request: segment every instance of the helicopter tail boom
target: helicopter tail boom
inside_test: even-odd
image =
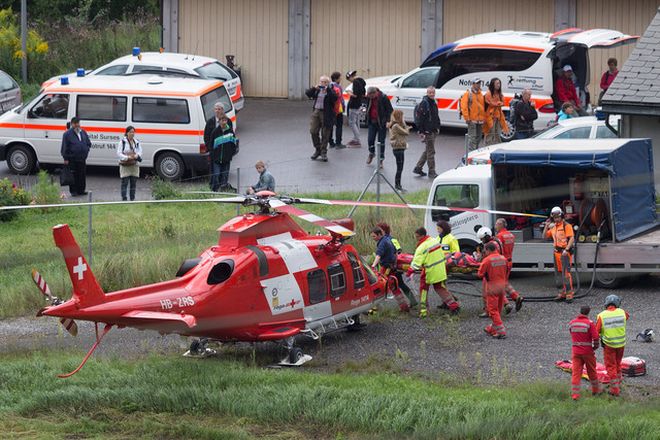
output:
[[[53,227],[53,234],[55,243],[62,253],[65,259],[66,264],[73,286],[73,299],[77,301],[83,307],[97,304],[104,301],[105,295],[90,268],[68,225],[64,224]]]

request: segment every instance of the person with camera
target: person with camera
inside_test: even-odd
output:
[[[319,84],[305,91],[307,97],[314,101],[312,114],[310,120],[310,133],[315,151],[310,160],[319,160],[323,162],[327,162],[327,150],[333,127],[335,126],[337,118],[335,110],[335,106],[338,96],[330,85],[330,78],[324,75],[320,77]]]
[[[573,302],[574,294],[571,272],[572,256],[575,239],[574,234],[573,227],[563,219],[563,212],[560,207],[556,206],[552,208],[550,217],[545,224],[543,232],[543,237],[552,238],[554,246],[554,258],[555,274],[561,274],[562,284],[562,291],[560,291],[554,301],[560,301],[564,300],[568,303]]]
[[[116,153],[119,160],[119,167],[121,183],[121,196],[123,201],[127,201],[127,189],[131,200],[135,201],[136,185],[139,174],[139,164],[142,160],[142,149],[140,143],[135,137],[135,129],[132,125],[125,128],[124,138],[118,143]]]

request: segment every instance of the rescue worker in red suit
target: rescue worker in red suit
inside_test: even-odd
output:
[[[451,293],[446,289],[445,282],[447,278],[444,248],[440,237],[428,237],[424,228],[419,228],[415,233],[418,243],[413,259],[407,273],[408,280],[412,280],[412,276],[415,271],[421,271],[420,290],[420,306],[419,317],[424,318],[428,316],[428,291],[432,286],[452,314],[456,314],[460,311],[460,306]]]
[[[573,71],[571,65],[565,65],[562,69],[562,75],[555,81],[555,92],[560,105],[562,105],[567,102],[571,103],[580,116],[586,116],[586,113],[582,107],[581,102],[577,94],[576,86],[572,79],[573,75]]]
[[[477,255],[479,256],[479,260],[483,260],[485,256],[484,247],[487,243],[491,242],[496,245],[496,249],[499,254],[503,255],[503,246],[498,238],[494,237],[490,228],[483,226],[477,232],[477,236],[481,243],[477,247]],[[487,302],[485,284],[486,280],[482,280],[482,290],[483,312],[478,316],[481,318],[488,318],[489,316],[487,309]],[[511,312],[512,308],[505,294],[504,305],[504,311],[507,315]]]
[[[511,298],[515,303],[515,310],[518,311],[522,308],[522,304],[524,299],[512,286],[509,281],[512,268],[512,257],[515,244],[515,237],[511,232],[506,229],[507,223],[505,218],[497,218],[495,225],[496,237],[499,241],[502,249],[502,254],[507,260],[507,265],[508,271],[506,291],[507,297]]]
[[[560,274],[562,281],[562,291],[560,291],[554,301],[559,301],[566,300],[567,303],[572,303],[574,296],[574,292],[571,273],[572,253],[575,239],[574,234],[573,227],[563,220],[563,213],[560,207],[552,207],[551,213],[551,217],[546,221],[543,232],[544,237],[553,239],[554,249],[554,257],[555,275]]]
[[[595,324],[588,317],[590,310],[590,306],[582,306],[579,315],[569,323],[569,330],[572,342],[572,382],[571,396],[573,400],[578,400],[580,396],[581,383],[583,368],[586,367],[591,386],[592,394],[597,396],[601,391],[596,368],[596,358],[594,350],[599,347],[599,335]]]
[[[498,253],[497,246],[494,242],[489,242],[484,246],[485,257],[482,262],[478,272],[478,276],[484,279],[484,285],[487,307],[487,311],[492,321],[492,325],[489,325],[483,330],[494,338],[502,339],[506,338],[506,330],[501,318],[501,313],[505,297],[505,291],[507,280],[507,262],[505,257]]]
[[[371,230],[371,238],[377,243],[376,256],[372,265],[374,269],[378,269],[380,273],[388,279],[388,288],[393,294],[402,312],[408,312],[410,308],[404,297],[402,292],[398,285],[397,280],[393,273],[396,271],[396,250],[390,239],[386,236],[381,228],[377,227]]]
[[[620,392],[620,385],[622,380],[621,363],[624,352],[626,340],[626,325],[630,315],[620,307],[621,303],[621,299],[616,295],[608,295],[605,300],[605,305],[606,309],[597,316],[596,328],[602,340],[604,352],[604,362],[609,378],[609,394],[615,396],[619,396]]]

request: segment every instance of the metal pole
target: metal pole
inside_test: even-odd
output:
[[[22,62],[22,81],[26,84],[28,79],[27,74],[27,9],[27,0],[21,0],[21,40]]]
[[[469,138],[468,134],[465,134],[465,142],[464,140],[465,146],[465,154],[464,165],[468,165],[468,161],[469,145]]]
[[[237,194],[240,194],[240,167],[238,167],[237,170],[237,185],[236,190],[237,188]],[[240,204],[237,204],[236,207],[236,212],[237,216],[240,215]]]
[[[377,145],[377,160],[376,195],[376,202],[380,202],[381,189],[380,186],[380,169],[381,163],[382,143],[378,142]],[[378,205],[376,208],[376,216],[379,221],[380,219],[380,208]]]
[[[90,267],[92,264],[92,205],[89,205],[88,208],[88,260]],[[89,191],[88,196],[88,200],[91,204],[92,200],[92,191]]]

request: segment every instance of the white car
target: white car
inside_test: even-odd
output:
[[[86,75],[102,75],[123,76],[144,73],[153,73],[179,75],[222,80],[229,93],[235,110],[239,111],[243,108],[244,102],[241,80],[237,73],[227,66],[216,59],[202,56],[178,53],[164,52],[144,52],[137,56],[129,55],[118,58],[109,63],[90,72],[86,72]],[[42,89],[60,80],[60,75],[49,79],[42,84]],[[76,75],[75,72],[69,75]]]
[[[617,138],[616,134],[606,126],[605,120],[599,119],[594,116],[586,116],[562,120],[531,137],[535,139],[596,139]],[[515,145],[517,141],[512,142],[492,145],[475,150],[469,153],[467,161],[468,165],[486,164],[490,164],[490,153],[496,149],[506,145]],[[615,128],[618,124],[620,115],[614,115],[610,117],[610,124]],[[462,163],[466,160],[463,158]]]
[[[589,79],[589,48],[610,48],[636,42],[639,37],[626,35],[614,30],[600,29],[584,30],[572,28],[551,34],[538,32],[504,31],[476,35],[442,46],[428,56],[421,66],[405,74],[366,79],[367,87],[376,86],[391,99],[393,108],[402,110],[406,121],[413,122],[414,107],[426,93],[427,86],[436,86],[436,98],[442,126],[465,127],[465,121],[459,118],[458,103],[461,96],[477,77],[485,84],[481,89],[485,92],[490,80],[496,77],[501,80],[505,106],[504,111],[508,115],[509,104],[515,94],[529,88],[532,93],[532,100],[539,114],[535,127],[538,131],[556,118],[555,108],[562,103],[553,101],[554,83],[565,65],[571,65],[575,76],[574,80],[580,96],[585,96]]]

